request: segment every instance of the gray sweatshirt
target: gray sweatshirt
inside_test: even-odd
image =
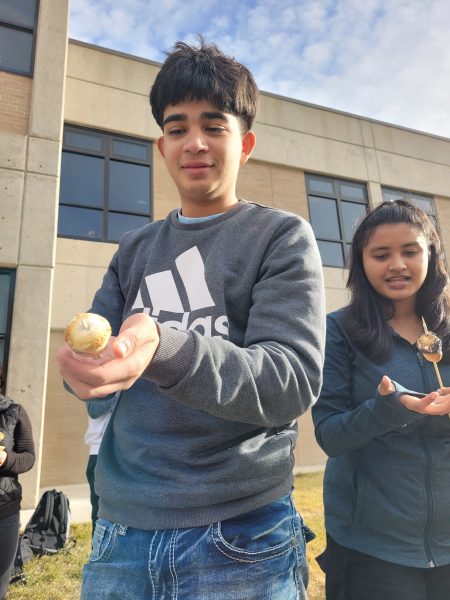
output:
[[[310,225],[300,217],[278,210],[242,201],[223,215],[209,221],[187,225],[179,222],[175,210],[164,220],[155,222],[124,235],[90,309],[108,318],[116,336],[124,319],[136,312],[146,312],[160,324],[160,344],[150,366],[130,390],[122,392],[102,441],[96,471],[96,490],[100,497],[100,517],[143,530],[201,526],[256,509],[291,491],[293,477],[294,451],[297,435],[296,418],[308,409],[320,392],[324,337],[324,290],[320,257]]]

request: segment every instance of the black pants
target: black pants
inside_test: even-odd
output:
[[[0,600],[4,600],[7,590],[9,584],[11,568],[14,561],[17,546],[20,522],[20,514],[18,511],[16,514],[0,519]]]
[[[91,513],[92,527],[92,536],[94,529],[98,514],[99,498],[95,491],[94,485],[95,483],[95,468],[97,460],[97,455],[90,454],[89,457],[86,470],[86,475],[90,490]]]
[[[407,567],[384,561],[343,547],[327,536],[327,550],[317,560],[326,574],[326,600],[450,600],[450,565],[431,568],[421,568]]]

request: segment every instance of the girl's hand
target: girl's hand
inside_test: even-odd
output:
[[[433,392],[422,397],[413,396],[405,393],[399,396],[400,403],[411,411],[421,414],[433,416],[438,416],[450,414],[450,388],[442,388],[441,390]],[[381,381],[378,387],[378,391],[380,395],[387,395],[396,390],[388,376],[384,376]]]
[[[1,451],[0,452],[0,468],[4,464],[7,458],[7,452],[3,450]]]

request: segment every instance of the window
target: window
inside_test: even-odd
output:
[[[322,260],[323,266],[340,267],[345,266],[348,253],[355,228],[360,219],[366,214],[368,202],[365,184],[315,175],[306,174],[306,179],[310,220],[319,248]]]
[[[35,39],[39,0],[0,0],[0,69],[26,75],[32,75],[33,71]]]
[[[70,126],[66,126],[64,132],[61,172],[58,235],[64,237],[111,242],[118,242],[123,233],[146,224],[151,221],[151,143],[143,141]]]
[[[393,188],[382,187],[382,192],[383,200],[391,201],[400,200],[406,200],[411,202],[423,210],[427,215],[431,217],[436,226],[437,224],[437,219],[434,204],[433,197],[404,190],[393,189]]]
[[[13,302],[15,282],[15,271],[8,269],[0,269],[0,364],[3,368],[3,374],[5,381],[6,379],[8,358]]]

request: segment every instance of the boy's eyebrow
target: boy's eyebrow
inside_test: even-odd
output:
[[[226,114],[220,111],[206,111],[200,114],[200,120],[213,120],[217,119],[222,120],[228,122],[228,119]],[[163,121],[163,126],[171,122],[187,121],[189,119],[185,113],[175,113],[167,116]]]

